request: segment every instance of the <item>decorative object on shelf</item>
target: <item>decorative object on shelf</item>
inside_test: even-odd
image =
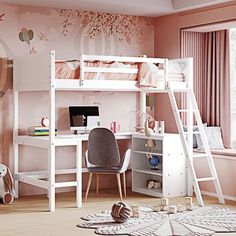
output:
[[[161,181],[155,181],[154,186],[154,188],[155,190],[160,189],[162,184],[161,185]]]
[[[101,235],[124,235],[147,236],[154,234],[158,236],[167,235],[180,235],[184,236],[191,235],[203,235],[208,236],[223,232],[227,235],[233,235],[236,231],[236,223],[235,218],[236,212],[224,207],[214,206],[200,207],[191,211],[184,211],[183,213],[169,214],[167,211],[163,212],[154,212],[152,206],[140,206],[139,211],[139,218],[130,218],[126,223],[116,223],[113,221],[109,211],[103,211],[102,213],[92,214],[82,217],[83,222],[76,226],[84,228],[95,229],[95,233]]]
[[[176,214],[177,212],[177,206],[176,205],[172,205],[168,207],[168,213],[171,214]]]
[[[148,189],[152,189],[156,190],[161,188],[161,182],[159,181],[153,180],[149,180],[148,179],[147,184]]]
[[[135,218],[139,218],[139,206],[136,204],[132,204],[131,206],[132,212],[132,216]]]
[[[165,122],[163,121],[157,121],[152,117],[148,117],[145,122],[144,127],[144,132],[147,137],[151,137],[152,135],[159,134],[163,135],[165,131]]]
[[[144,128],[144,132],[147,137],[149,137],[155,134],[155,119],[151,117],[148,117],[145,122]]]
[[[120,123],[116,121],[114,121],[110,124],[110,128],[113,133],[118,133],[120,130]]]
[[[155,181],[153,180],[149,180],[148,179],[147,184],[148,189],[150,189],[154,188]]]
[[[0,164],[0,198],[2,198],[4,204],[10,204],[14,201],[13,186],[13,178],[9,168],[3,164]]]
[[[165,122],[164,121],[160,121],[159,124],[160,124],[159,127],[159,132],[158,133],[163,135],[165,131]]]
[[[147,147],[147,152],[153,152],[155,147],[156,147],[156,144],[155,140],[151,139],[148,139],[146,145],[145,143],[145,147]]]
[[[116,221],[115,222],[119,223],[123,223],[127,221],[129,218],[130,220],[131,214],[131,210],[126,204],[122,202],[117,202],[119,203],[115,203],[112,207],[111,214],[112,218]]]
[[[157,155],[153,155],[152,152],[154,152],[154,148],[156,147],[156,143],[155,140],[151,139],[148,139],[146,145],[145,143],[145,147],[147,147],[147,151],[148,153],[146,155],[149,160],[149,164],[153,167],[151,169],[155,170],[159,169],[157,167],[160,162],[160,160],[158,156]]]
[[[43,117],[41,120],[41,125],[44,127],[49,127],[49,123],[50,123],[48,118],[47,117]]]
[[[159,162],[160,164],[160,160],[159,156],[151,154],[148,153],[147,156],[149,160],[149,164],[151,165],[151,169],[154,170],[158,170],[159,169],[158,166]]]

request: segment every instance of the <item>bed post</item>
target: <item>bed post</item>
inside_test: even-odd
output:
[[[48,191],[49,199],[49,207],[50,211],[55,211],[55,51],[51,51],[49,57],[50,55],[51,61],[50,73],[49,94],[49,99],[50,97],[49,104],[49,115],[50,119],[49,130],[49,137],[50,145],[48,151],[48,169],[49,187]]]
[[[83,85],[84,77],[84,56],[85,55],[81,54],[80,61],[80,81],[79,79],[80,83],[79,85],[82,86]]]
[[[19,145],[16,140],[18,136],[18,132],[19,122],[18,123],[19,117],[19,107],[18,109],[19,103],[18,105],[19,95],[18,97],[19,92],[16,89],[13,82],[14,89],[13,87],[13,97],[14,105],[13,103],[14,114],[13,139],[13,144],[14,162],[13,169],[14,177],[13,175],[15,182],[14,180],[15,192],[15,198],[18,198],[19,196],[19,186],[18,175],[17,177],[19,170]],[[14,78],[16,78],[15,72],[14,74]]]
[[[168,75],[169,74],[168,69],[168,62],[169,64],[168,59],[165,59],[164,66],[165,67],[164,74],[164,81],[165,81],[164,85],[167,90],[169,88]]]

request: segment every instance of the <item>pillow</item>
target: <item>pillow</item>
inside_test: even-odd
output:
[[[198,148],[197,139],[196,138],[196,134],[193,134],[193,148]],[[193,127],[193,132],[194,132],[198,131],[198,127],[199,126],[195,125]],[[186,131],[187,133],[187,126],[184,125],[183,128],[185,133]],[[206,127],[207,125],[207,123],[204,123],[203,126]]]
[[[221,133],[221,128],[219,127],[204,127],[207,139],[210,149],[225,149],[223,143]],[[196,137],[198,149],[203,149],[203,145],[202,140],[200,134],[197,134]]]

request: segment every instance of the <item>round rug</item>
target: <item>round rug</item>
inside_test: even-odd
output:
[[[200,207],[192,211],[186,211],[182,213],[169,214],[165,211],[159,212],[153,212],[152,208],[148,206],[139,207],[140,214],[140,218],[132,218],[124,223],[116,223],[112,218],[110,214],[111,210],[107,210],[101,213],[95,214],[90,214],[82,218],[83,222],[77,226],[82,228],[95,229],[95,234],[106,235],[119,235],[142,236],[166,236],[175,235],[183,236],[181,235],[194,236],[206,236],[213,235],[216,233],[229,233],[229,235],[236,235],[236,211],[232,211],[225,207],[212,206],[204,207]]]

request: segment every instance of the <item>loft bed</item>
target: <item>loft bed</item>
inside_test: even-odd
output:
[[[56,60],[54,51],[38,53],[33,55],[24,55],[13,60],[14,70],[14,81],[13,85],[14,103],[14,121],[13,134],[14,156],[14,170],[16,197],[18,197],[18,185],[19,181],[48,190],[49,202],[49,208],[51,212],[55,210],[55,188],[76,186],[77,192],[76,198],[78,207],[82,207],[82,188],[81,184],[82,172],[81,159],[82,161],[82,142],[85,137],[78,137],[80,142],[73,137],[64,137],[55,136],[55,113],[56,97],[55,95],[57,90],[70,91],[113,91],[117,92],[122,91],[138,92],[140,95],[139,110],[141,114],[146,112],[146,93],[155,93],[172,91],[177,92],[185,91],[192,87],[192,58],[187,58],[170,60],[161,58],[131,57],[81,55],[80,61],[74,61]],[[19,92],[44,91],[48,92],[49,98],[49,137],[38,137],[22,136],[18,134],[19,126]],[[24,145],[28,146],[48,149],[48,166],[47,171],[43,172],[36,171],[28,172],[19,172],[19,145]],[[76,169],[55,170],[55,146],[76,146]],[[55,182],[55,174],[69,174],[75,172],[77,181],[63,182]],[[131,134],[120,134],[120,139],[125,139],[130,138]],[[144,116],[140,116],[140,125],[144,124]],[[191,114],[187,119],[191,121]],[[191,122],[188,123],[191,131]],[[71,71],[71,67],[74,70],[78,71]],[[66,71],[62,70],[66,68]]]
[[[50,85],[57,90],[105,91],[137,91],[158,92],[163,89],[170,88],[174,90],[184,89],[192,84],[192,79],[191,74],[192,64],[190,58],[174,59],[135,57],[105,56],[81,55],[80,60],[56,60],[55,55],[55,51],[50,51],[50,53],[46,52],[23,56],[14,60],[14,68],[18,71],[17,78],[15,82],[15,90],[20,91],[36,91],[49,90]]]

